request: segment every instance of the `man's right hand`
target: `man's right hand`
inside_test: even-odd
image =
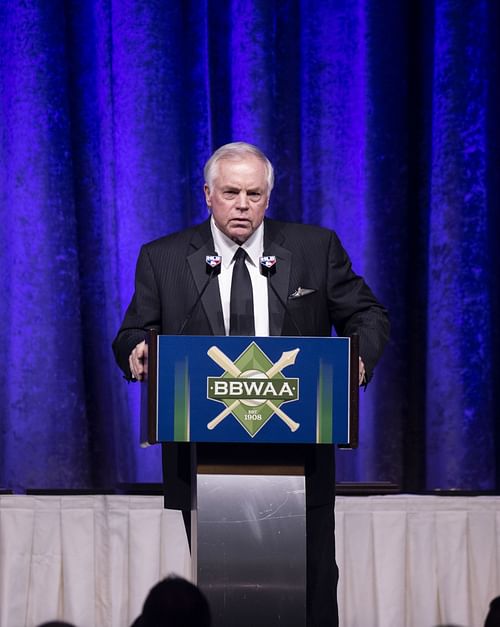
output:
[[[148,347],[145,341],[138,343],[129,355],[129,364],[132,376],[132,378],[142,382],[147,374],[147,365]]]

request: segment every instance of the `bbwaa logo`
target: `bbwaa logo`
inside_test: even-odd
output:
[[[253,438],[274,413],[293,431],[297,431],[300,425],[289,417],[280,407],[283,403],[299,400],[299,378],[286,378],[281,371],[289,365],[294,365],[299,349],[284,352],[275,364],[253,341],[233,363],[218,347],[212,346],[207,353],[225,372],[219,377],[207,377],[207,395],[209,399],[223,403],[226,408],[207,424],[208,429],[213,429],[231,413]]]

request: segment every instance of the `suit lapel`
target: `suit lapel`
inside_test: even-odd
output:
[[[277,258],[276,271],[269,279],[284,303],[287,304],[292,257],[292,253],[281,245],[284,240],[282,233],[276,228],[277,224],[266,219],[264,225],[264,255],[273,255]],[[281,335],[283,327],[285,312],[283,305],[279,300],[271,287],[268,291],[269,323],[269,332],[271,336]]]
[[[199,226],[191,242],[191,247],[193,251],[188,255],[187,260],[191,271],[199,294],[205,285],[208,277],[206,270],[206,255],[214,255],[214,246],[210,229],[210,221],[208,220]],[[218,281],[214,277],[210,282],[201,299],[201,302],[210,324],[213,335],[225,335],[225,331],[222,310]]]

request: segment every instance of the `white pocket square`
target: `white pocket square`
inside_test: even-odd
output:
[[[308,295],[317,291],[318,290],[314,289],[298,287],[293,293],[289,295],[288,299],[297,299]]]

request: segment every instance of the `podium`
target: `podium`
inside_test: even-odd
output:
[[[273,625],[305,627],[311,607],[311,580],[321,543],[307,512],[317,506],[331,506],[331,538],[325,538],[325,548],[333,545],[334,445],[355,448],[358,440],[358,338],[165,336],[149,331],[147,377],[142,386],[141,440],[146,444],[163,444],[165,501],[167,506],[183,510],[192,555],[193,578],[206,595],[212,608],[214,627]]]

